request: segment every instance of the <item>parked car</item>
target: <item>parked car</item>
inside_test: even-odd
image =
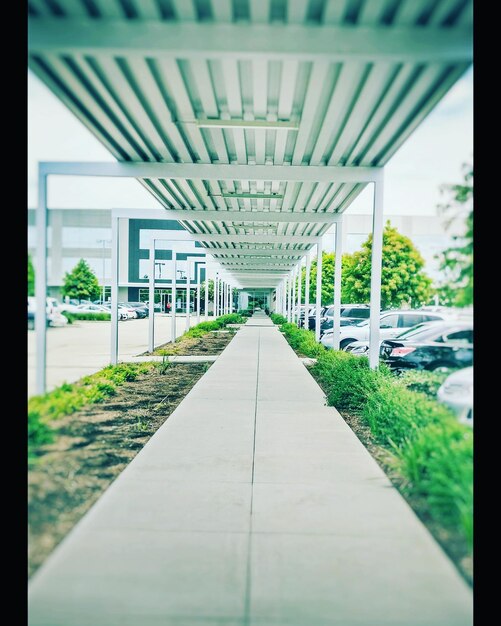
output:
[[[308,314],[308,328],[309,330],[313,330],[315,329],[316,319],[316,306],[314,305],[310,305],[310,308]],[[320,315],[322,318],[327,308],[328,307],[322,306],[320,311]],[[302,319],[301,321],[301,328],[302,326]]]
[[[341,304],[340,323],[341,326],[352,325],[370,317],[370,309],[369,305],[363,304],[355,304],[345,305]],[[321,318],[320,323],[320,332],[321,336],[329,329],[333,329],[334,304],[326,308],[324,313]]]
[[[56,298],[48,297],[46,299],[46,322],[47,326],[65,326],[68,322],[67,318],[61,312],[59,303]],[[36,298],[32,296],[28,296],[28,329],[35,329],[36,309]]]
[[[128,303],[120,302],[119,301],[118,306],[121,307],[127,311],[127,315],[128,319],[136,319],[138,316],[135,308],[131,307]]]
[[[456,413],[460,422],[473,426],[473,366],[456,371],[448,376],[438,391],[436,399],[445,404]]]
[[[395,337],[395,341],[405,340],[424,341],[434,341],[450,330],[452,331],[458,328],[458,322],[454,321],[436,320],[434,321],[424,322],[413,327],[405,329]],[[368,353],[369,349],[369,341],[356,341],[347,345],[344,350],[355,355],[364,355]],[[380,340],[380,350],[382,345],[384,340]]]
[[[420,313],[413,310],[389,310],[381,313],[380,318],[380,333],[381,339],[389,339],[397,336],[403,329],[412,327],[424,322],[445,319],[444,315],[436,313]],[[353,325],[343,326],[340,330],[340,348],[345,349],[351,342],[363,340],[368,341],[370,333],[369,321],[368,319]],[[332,348],[332,329],[328,329],[321,338],[321,343],[328,348]]]
[[[381,342],[381,356],[384,362],[393,370],[399,372],[411,369],[441,370],[467,367],[473,365],[473,327],[471,323],[459,323],[443,325],[442,331],[437,329],[436,335],[427,339],[418,337],[387,339]]]
[[[136,311],[137,315],[137,317],[141,319],[149,316],[149,309],[147,305],[143,302],[129,302],[128,301],[127,306],[132,308]]]
[[[91,303],[92,304],[81,304],[77,306],[75,312],[80,313],[96,313],[109,312],[105,306]]]
[[[123,307],[119,305],[117,306],[118,314],[118,319],[121,320],[125,320],[129,319],[129,314],[127,310]],[[111,314],[111,303],[107,303],[103,305],[99,305],[103,307],[104,311]]]

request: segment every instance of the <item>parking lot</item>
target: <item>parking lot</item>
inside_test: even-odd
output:
[[[47,329],[47,390],[49,391],[65,382],[73,382],[81,377],[95,372],[110,363],[110,321],[79,321],[67,326]],[[148,340],[148,318],[124,321],[119,324],[119,358],[121,359],[139,354],[147,350]],[[35,394],[36,380],[35,362],[36,348],[35,331],[28,331],[28,397]],[[161,314],[155,316],[155,326],[156,346],[169,341],[171,337],[171,317]],[[177,337],[185,331],[186,318],[178,315],[177,320]],[[196,316],[191,317],[191,325],[196,324]]]

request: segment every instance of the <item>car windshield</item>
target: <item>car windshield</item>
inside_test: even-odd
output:
[[[428,331],[431,331],[431,335],[432,334],[436,333],[436,326],[432,325],[428,322],[423,322],[405,330],[396,336],[399,338],[418,337],[421,335],[425,335],[429,334]]]

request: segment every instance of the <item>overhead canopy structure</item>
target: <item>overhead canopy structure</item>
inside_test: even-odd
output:
[[[373,167],[381,169],[472,62],[472,0],[29,0],[29,66],[112,153],[118,161],[131,164],[130,171],[187,230],[195,234],[242,287],[275,287],[372,179]],[[132,163],[160,165],[142,170]]]

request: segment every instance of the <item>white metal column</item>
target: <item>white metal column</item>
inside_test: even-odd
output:
[[[310,283],[311,261],[311,256],[309,250],[306,256],[306,265],[305,288],[305,306],[306,306],[304,322],[304,328],[307,329],[309,328],[308,312],[310,301]]]
[[[287,316],[288,322],[292,322],[292,309],[291,305],[292,293],[292,289],[291,276],[292,272],[290,272],[288,277],[287,280],[288,285],[287,298]]]
[[[205,275],[205,283],[204,304],[205,304],[204,319],[206,321],[208,321],[208,317],[209,297],[209,281],[208,268],[206,264]]]
[[[187,260],[187,272],[186,295],[186,321],[185,328],[187,332],[190,328],[191,316],[190,308],[191,302],[191,274],[192,262],[189,257]]]
[[[111,325],[110,348],[110,363],[115,366],[118,361],[118,293],[119,271],[119,247],[120,243],[119,230],[120,218],[116,216],[112,216],[112,238],[111,281]]]
[[[384,191],[384,179],[381,171],[381,177],[374,184],[373,227],[371,266],[370,309],[369,359],[370,368],[377,368],[379,361],[380,325],[381,291],[382,263],[383,231]]]
[[[214,280],[214,318],[218,317],[219,315],[219,277],[217,272],[216,272]]]
[[[230,283],[229,285],[229,313],[232,314],[233,312],[233,287]]]
[[[200,262],[197,266],[197,279],[196,296],[196,300],[197,324],[199,324],[201,315],[200,307],[201,303],[201,275],[202,269],[206,266]]]
[[[176,303],[177,295],[176,291],[177,281],[177,253],[173,249],[172,253],[173,275],[172,281],[171,312],[171,342],[174,343],[176,339]]]
[[[149,276],[149,333],[148,348],[149,352],[154,352],[154,336],[155,314],[154,290],[155,280],[155,240],[153,237],[150,242],[149,261],[150,259]]]
[[[302,278],[302,270],[301,261],[300,261],[297,267],[298,267],[298,275],[297,296],[298,318],[298,323],[299,323],[301,311],[301,300]]]
[[[320,339],[320,317],[321,301],[322,279],[322,240],[323,239],[319,238],[317,244],[317,264],[316,287],[316,302],[315,325],[315,337],[318,343]]]
[[[335,236],[335,258],[334,281],[334,296],[333,319],[333,349],[339,349],[340,337],[340,322],[341,300],[342,262],[342,239],[343,237],[342,218],[337,222],[335,226],[336,231]]]
[[[296,323],[297,321],[296,316],[294,313],[295,308],[296,304],[296,285],[297,271],[297,267],[296,265],[293,269],[292,276],[293,283],[292,290],[292,323]]]
[[[47,343],[46,326],[47,322],[46,302],[47,278],[47,176],[39,171],[38,182],[38,204],[36,216],[37,246],[37,258],[35,282],[36,309],[35,316],[36,350],[36,389],[38,394],[46,393],[46,353]]]

